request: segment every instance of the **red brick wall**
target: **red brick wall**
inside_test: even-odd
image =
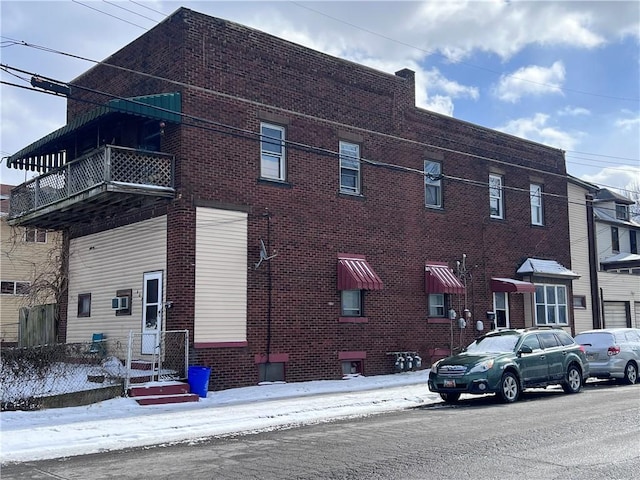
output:
[[[562,152],[416,108],[412,72],[391,75],[321,54],[251,29],[182,9],[174,16],[109,58],[108,62],[182,82],[176,84],[99,65],[78,79],[83,85],[118,96],[132,96],[181,90],[184,112],[192,116],[181,127],[167,129],[162,149],[176,154],[177,196],[168,210],[167,298],[174,302],[167,319],[168,328],[191,328],[194,315],[195,205],[222,205],[249,211],[248,252],[248,347],[192,350],[192,362],[213,366],[212,389],[254,384],[258,378],[255,355],[267,353],[267,265],[256,270],[259,238],[267,239],[267,211],[270,215],[271,250],[278,251],[272,262],[271,353],[288,354],[287,381],[340,378],[339,351],[365,351],[364,372],[371,375],[393,372],[392,351],[417,351],[428,363],[430,351],[451,346],[451,330],[448,324],[428,324],[423,264],[428,260],[445,261],[452,267],[465,253],[472,275],[468,285],[468,302],[454,298],[454,309],[470,308],[474,319],[463,333],[455,326],[453,347],[469,343],[476,334],[471,324],[493,309],[489,281],[492,276],[512,277],[525,257],[552,258],[570,268],[565,169]],[[442,158],[444,179],[444,209],[436,211],[424,208],[423,177],[415,172],[362,164],[362,198],[339,194],[338,158],[292,145],[287,148],[287,185],[259,181],[260,161],[257,135],[265,111],[286,118],[288,141],[336,152],[342,131],[362,136],[361,157],[421,172],[426,157]],[[339,323],[340,297],[336,287],[337,252],[364,254],[385,284],[384,290],[365,292],[366,323]],[[491,167],[502,170],[505,186],[523,190],[505,190],[505,221],[489,219],[488,175]],[[545,197],[545,227],[530,226],[529,185],[532,177],[555,197]],[[523,296],[510,294],[511,325],[524,326]],[[70,106],[70,116],[86,108],[80,104]]]

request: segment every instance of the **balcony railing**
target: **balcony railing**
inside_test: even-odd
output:
[[[145,151],[122,147],[106,145],[70,162],[60,169],[40,176],[11,190],[9,219],[17,218],[66,200],[85,192],[89,192],[103,185],[119,186],[133,193],[137,192],[149,194],[155,192],[163,197],[173,192],[174,160],[173,155],[156,152]]]

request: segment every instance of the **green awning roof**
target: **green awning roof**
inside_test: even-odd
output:
[[[52,154],[50,144],[55,143],[59,140],[74,133],[79,129],[108,115],[118,113],[132,115],[165,121],[169,123],[181,123],[181,96],[179,92],[134,97],[126,99],[114,99],[105,104],[77,117],[66,125],[56,130],[7,158],[7,167],[17,167],[33,163],[28,161],[29,157]]]

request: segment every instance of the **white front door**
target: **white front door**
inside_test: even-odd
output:
[[[497,328],[510,328],[509,321],[508,294],[505,292],[494,292],[494,311],[496,315],[496,320],[495,320]]]
[[[144,274],[143,308],[142,311],[142,354],[149,354],[158,353],[159,349],[160,334],[162,327],[163,298],[162,287],[162,272],[150,272]]]

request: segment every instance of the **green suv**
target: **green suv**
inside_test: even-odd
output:
[[[460,353],[438,361],[431,366],[428,383],[428,390],[439,393],[444,402],[455,403],[462,393],[475,394],[495,393],[505,403],[515,402],[525,388],[542,387],[560,384],[566,393],[578,393],[589,375],[588,363],[583,346],[577,344],[572,337],[563,330],[546,327],[535,327],[527,329],[502,329],[490,332],[480,337]]]

